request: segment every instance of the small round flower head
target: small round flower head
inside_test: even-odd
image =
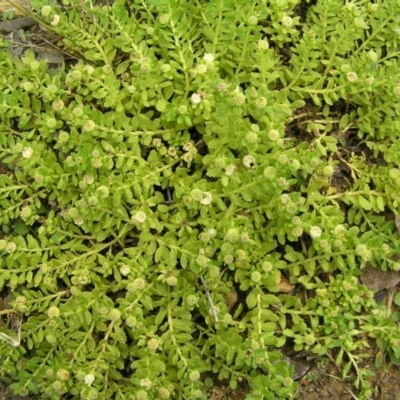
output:
[[[189,153],[185,153],[182,157],[183,160],[189,164],[190,163],[193,161],[193,156]]]
[[[94,181],[94,177],[90,175],[85,175],[83,179],[84,179],[85,182],[89,185],[91,185]]]
[[[57,338],[56,336],[52,334],[49,334],[45,336],[46,341],[50,344],[53,345],[57,343]]]
[[[98,391],[95,389],[93,388],[89,390],[84,398],[88,400],[97,400],[99,395]]]
[[[277,173],[276,168],[272,166],[269,166],[265,168],[263,172],[264,177],[270,180],[276,178]]]
[[[63,143],[64,143],[68,141],[70,136],[69,135],[67,132],[63,131],[61,131],[59,135],[59,141]]]
[[[284,27],[288,27],[292,26],[293,22],[293,19],[291,17],[287,16],[283,17],[282,21],[282,25],[286,26]]]
[[[372,252],[366,246],[362,244],[361,244],[357,246],[356,247],[356,254],[360,256],[364,261],[368,261],[371,260],[372,256]]]
[[[293,384],[293,379],[289,377],[285,377],[282,382],[283,386],[287,387],[288,388],[292,386]]]
[[[292,230],[292,234],[294,237],[298,237],[302,236],[304,230],[303,229],[301,226],[294,226]]]
[[[220,275],[220,271],[218,267],[213,266],[209,268],[209,276],[212,278],[218,278]]]
[[[170,286],[176,286],[178,283],[178,279],[173,275],[171,275],[166,278],[166,283]]]
[[[319,244],[320,244],[321,248],[325,248],[325,249],[329,247],[329,244],[327,240],[326,239],[322,239]]]
[[[289,164],[291,169],[295,171],[296,171],[300,168],[301,164],[300,164],[299,160],[295,159],[291,159],[290,161],[289,159]]]
[[[120,270],[119,270],[122,276],[128,276],[130,272],[130,267],[128,265],[124,265],[122,266],[121,266]]]
[[[201,75],[206,73],[208,68],[207,67],[205,64],[198,64],[196,67],[196,69],[197,73]]]
[[[258,141],[258,137],[257,133],[253,132],[248,132],[245,137],[246,142],[250,144],[253,144],[257,142]]]
[[[283,189],[288,189],[289,186],[287,180],[283,177],[279,177],[281,178],[278,178],[277,182],[279,186]]]
[[[232,164],[233,165],[229,165],[225,170],[225,175],[229,176],[233,175],[234,171],[236,170],[236,166]]]
[[[23,207],[20,213],[21,218],[24,220],[28,219],[32,214],[32,209],[28,206],[24,207]]]
[[[340,65],[340,69],[343,73],[347,73],[351,71],[351,66],[349,64],[345,63]]]
[[[94,158],[91,160],[91,164],[93,167],[94,168],[98,169],[102,167],[103,164],[101,159],[99,158]]]
[[[366,24],[364,19],[360,17],[355,17],[353,21],[354,25],[355,26],[359,28],[367,27],[366,26]]]
[[[145,379],[141,379],[139,383],[141,387],[143,387],[148,390],[150,390],[152,386],[152,382],[147,378],[143,378]]]
[[[91,132],[95,129],[96,125],[94,121],[90,120],[87,120],[83,126],[83,131],[87,132]]]
[[[100,154],[99,150],[95,149],[94,149],[91,154],[91,156],[96,158],[100,156]]]
[[[162,73],[166,73],[170,72],[171,68],[172,67],[168,64],[163,64],[161,67],[161,71]]]
[[[284,195],[283,193],[280,197],[281,203],[283,204],[287,204],[290,200],[290,199],[289,195],[285,193]]]
[[[89,281],[88,277],[84,275],[79,275],[77,278],[77,283],[81,285],[86,285]],[[83,223],[77,223],[78,219],[76,219],[75,221],[74,219],[74,223],[78,224],[76,225],[80,225]]]
[[[193,295],[188,295],[186,298],[186,303],[190,306],[194,306],[198,303],[198,299],[199,300],[197,296]]]
[[[355,72],[351,71],[347,73],[346,77],[349,82],[353,82],[357,81],[358,77],[358,76]]]
[[[322,235],[322,231],[320,227],[316,226],[312,226],[310,229],[310,235],[313,239],[318,238]]]
[[[89,386],[91,386],[93,383],[95,379],[95,376],[92,374],[86,374],[84,378],[84,383]]]
[[[297,226],[301,226],[302,224],[301,218],[297,216],[294,216],[291,220],[291,221],[293,224],[293,225]]]
[[[265,108],[265,107],[267,104],[267,99],[264,97],[260,97],[256,99],[254,105],[255,103],[256,108],[260,109]]]
[[[59,24],[60,20],[60,16],[56,14],[57,15],[53,15],[53,17],[51,19],[50,24],[53,26],[57,26]]]
[[[231,228],[226,232],[226,236],[225,237],[227,241],[231,243],[236,243],[238,240],[239,242],[240,234],[237,228]]]
[[[110,310],[108,317],[110,320],[115,322],[120,320],[121,318],[121,313],[118,309],[114,308],[115,309]]]
[[[178,113],[182,115],[186,114],[188,110],[187,107],[188,106],[182,105],[180,107],[179,105],[178,112]]]
[[[195,382],[199,381],[200,377],[200,372],[196,370],[192,371],[191,371],[189,375],[189,379],[191,382]]]
[[[237,106],[241,106],[245,104],[246,102],[246,96],[242,93],[238,91],[235,91],[232,95],[232,100],[234,105]]]
[[[258,24],[258,18],[255,16],[253,15],[248,18],[248,23],[249,25],[253,25],[253,26]]]
[[[212,63],[214,62],[214,58],[213,54],[209,53],[207,53],[203,56],[203,60],[207,63]]]
[[[46,5],[41,8],[41,13],[43,17],[47,17],[51,15],[53,10],[52,11],[52,7],[48,5]]]
[[[149,339],[147,343],[147,347],[151,350],[156,350],[159,346],[159,342],[156,338],[152,338],[150,339]]]
[[[208,262],[208,258],[204,255],[203,254],[199,254],[196,258],[196,263],[201,266],[203,266],[207,265]]]
[[[22,157],[26,159],[28,159],[32,157],[33,153],[33,149],[30,147],[25,147],[22,151]]]
[[[365,79],[365,84],[368,86],[372,86],[373,82],[374,84],[375,78],[373,77],[369,77]]]
[[[374,51],[370,50],[367,54],[368,59],[373,62],[378,60],[378,54]]]
[[[244,166],[248,168],[254,168],[255,164],[256,164],[256,160],[255,160],[254,156],[250,155],[245,155],[247,156],[244,156],[242,161]]]
[[[234,249],[232,245],[233,244],[227,243],[226,242],[221,245],[221,252],[224,253],[230,254],[233,253]]]
[[[58,380],[53,382],[52,387],[55,390],[53,391],[59,392],[61,391],[63,386],[62,384],[63,383]]]
[[[333,175],[334,171],[334,167],[330,165],[328,165],[324,167],[322,171],[322,175],[327,178],[329,178]]]
[[[159,21],[161,25],[163,25],[167,24],[170,20],[170,14],[161,14],[159,17]]]
[[[190,98],[191,103],[195,105],[200,103],[202,100],[201,96],[197,93],[193,93]]]
[[[259,125],[255,124],[251,124],[250,128],[252,132],[258,133],[260,130]]]
[[[226,254],[224,257],[224,263],[228,264],[232,264],[234,260],[234,257],[230,254]]]
[[[177,152],[175,147],[169,147],[167,151],[168,155],[173,156],[171,157],[176,156]]]
[[[261,275],[259,271],[255,271],[251,273],[251,279],[254,283],[258,283],[260,282],[262,277],[261,276]]]
[[[35,88],[33,83],[31,82],[23,82],[22,86],[23,88],[26,92],[30,92],[34,90],[34,88]]]
[[[56,318],[60,316],[60,311],[57,307],[53,306],[48,309],[47,314],[49,318]]]
[[[64,382],[68,380],[70,375],[68,371],[64,369],[61,369],[57,371],[57,376],[60,381]]]
[[[240,249],[238,251],[237,249],[236,256],[237,254],[237,259],[240,261],[244,261],[246,258],[246,252],[244,250]]]
[[[129,316],[126,320],[125,322],[127,327],[132,328],[136,326],[137,322],[136,318],[132,316]]]
[[[396,168],[391,168],[389,171],[389,177],[393,179],[395,179],[399,177],[400,175],[400,169]]]
[[[369,3],[368,6],[369,10],[373,13],[377,13],[376,12],[378,9],[379,5],[376,3]]]
[[[136,91],[136,86],[132,85],[128,85],[130,86],[127,86],[127,90],[130,94],[134,94]]]
[[[400,97],[400,86],[395,86],[393,90],[393,92],[396,97]]]
[[[277,160],[279,164],[284,165],[286,165],[289,161],[289,160],[286,154],[281,154],[278,158]]]
[[[333,235],[337,237],[342,237],[345,232],[346,232],[346,228],[343,225],[339,224],[333,230]]]
[[[16,249],[16,244],[13,242],[8,242],[5,247],[5,251],[10,254],[14,252]]]
[[[141,278],[136,278],[133,283],[135,288],[138,290],[143,290],[145,287],[145,281]]]
[[[26,297],[24,296],[17,296],[15,300],[16,305],[25,305],[27,301]]]
[[[34,72],[40,69],[40,62],[36,60],[32,60],[34,61],[31,61],[29,65],[32,72],[33,70]]]
[[[143,211],[139,211],[132,215],[131,219],[134,223],[139,224],[146,222],[147,216]]]
[[[267,39],[260,39],[257,43],[257,49],[260,51],[264,51],[269,49],[269,43]]]
[[[161,388],[158,390],[158,394],[159,398],[165,400],[170,398],[170,391],[166,388]]]
[[[145,75],[150,73],[151,71],[151,65],[148,63],[144,63],[140,65],[140,72]]]
[[[211,204],[212,200],[212,196],[211,193],[207,192],[203,192],[202,195],[200,202],[203,205],[207,205]]]
[[[315,339],[316,340],[314,335],[309,334],[304,337],[304,341],[306,344],[311,346],[312,345],[315,343]]]
[[[99,187],[98,187],[97,191],[96,191],[100,198],[105,199],[109,196],[109,189],[105,186],[101,186]]]
[[[248,232],[244,231],[245,232],[242,232],[240,239],[242,243],[247,243],[251,240],[250,239]]]
[[[334,247],[337,248],[341,248],[343,244],[342,240],[338,239],[336,239],[333,244]]]
[[[72,113],[74,116],[79,118],[79,117],[83,116],[84,112],[84,111],[83,107],[79,106],[73,108]]]
[[[201,200],[203,196],[203,192],[199,189],[196,188],[191,191],[191,198],[194,200],[199,201]]]
[[[268,135],[269,140],[273,141],[271,142],[275,142],[280,138],[280,134],[279,131],[278,131],[274,129],[273,129],[269,131],[267,137]]]

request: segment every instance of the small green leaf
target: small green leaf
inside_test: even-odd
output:
[[[362,196],[360,196],[358,197],[359,205],[365,210],[371,210],[371,203],[366,199]]]
[[[29,227],[24,224],[17,224],[14,229],[14,232],[19,235],[23,236],[27,234],[29,231]],[[3,229],[4,231],[4,226]]]
[[[158,100],[156,104],[156,109],[161,112],[165,110],[167,103],[163,98],[162,98]]]

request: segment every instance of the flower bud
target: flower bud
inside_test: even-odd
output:
[[[232,228],[228,230],[225,237],[228,242],[233,243],[237,242],[239,240],[240,236],[238,229],[234,228]]]
[[[56,318],[60,316],[60,312],[58,308],[54,306],[53,306],[48,309],[47,314],[49,318]]]
[[[156,350],[159,346],[159,341],[157,339],[153,338],[149,339],[147,343],[147,347],[151,350]]]
[[[57,376],[60,381],[64,382],[68,380],[70,375],[68,371],[64,369],[61,369],[57,371]]]
[[[108,317],[110,320],[115,322],[120,320],[121,318],[121,313],[118,309],[114,308],[109,313]]]

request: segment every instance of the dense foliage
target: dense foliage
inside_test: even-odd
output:
[[[63,0],[62,6],[36,5],[32,11],[43,27],[58,36],[59,46],[77,59],[71,66],[53,70],[28,49],[21,61],[12,58],[3,39],[0,55],[0,224],[0,285],[4,296],[12,292],[11,305],[0,312],[8,326],[0,336],[1,374],[18,394],[37,393],[44,399],[169,399],[204,399],[213,379],[227,379],[233,389],[241,382],[249,382],[248,400],[296,397],[293,370],[282,357],[282,349],[307,350],[321,356],[331,351],[345,376],[354,370],[360,399],[370,397],[369,373],[358,364],[371,337],[397,362],[400,357],[400,331],[389,310],[381,310],[358,278],[366,262],[382,270],[400,268],[393,257],[400,244],[392,216],[398,213],[400,186],[400,104],[399,31],[400,5],[395,1],[380,2],[319,0],[312,4],[297,0],[250,1],[244,0],[117,0],[108,6]],[[14,338],[21,320],[21,339]]]

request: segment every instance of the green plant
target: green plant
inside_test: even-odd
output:
[[[15,294],[12,308],[1,311],[2,315],[22,314],[21,345],[13,347],[1,342],[1,373],[16,392],[40,394],[41,398],[128,399],[206,398],[205,375],[228,380],[233,389],[243,380],[250,384],[249,400],[295,397],[296,384],[280,350],[285,344],[323,355],[334,349],[345,377],[352,367],[356,372],[360,399],[372,395],[367,372],[357,362],[365,350],[367,337],[378,337],[387,349],[395,352],[400,335],[395,323],[377,309],[370,292],[356,279],[366,261],[381,269],[399,269],[393,258],[400,241],[388,213],[398,213],[400,177],[399,145],[399,5],[395,2],[374,3],[319,0],[312,6],[300,1],[182,0],[115,1],[111,6],[91,7],[64,0],[63,7],[34,5],[36,17],[59,38],[59,45],[79,60],[68,69],[51,70],[28,50],[22,60],[12,59],[3,40],[1,53],[0,220],[2,225],[0,287]],[[295,293],[282,293],[285,278],[296,287]]]

